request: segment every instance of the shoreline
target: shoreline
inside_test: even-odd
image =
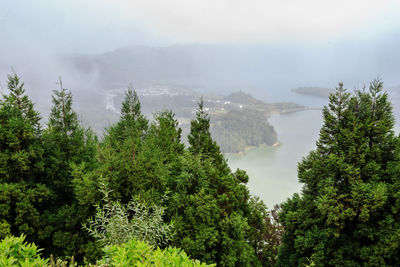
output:
[[[255,149],[262,147],[271,148],[279,147],[283,145],[283,143],[279,140],[274,143],[275,144],[269,145],[264,143],[257,146],[246,146],[244,151],[237,152],[235,153],[230,152],[226,153],[223,153],[224,156],[242,156],[246,155],[247,152],[252,150]]]
[[[282,146],[283,144],[281,141],[277,140],[274,144],[270,145],[264,143],[257,146],[246,146],[244,150],[245,151],[233,152],[223,152],[224,157],[227,156],[242,156],[246,155],[247,152],[253,149],[255,149],[263,146],[270,147],[270,148]],[[301,107],[303,108],[299,108],[291,110],[283,111],[272,115],[272,116],[279,115],[285,115],[293,113],[305,111],[310,110],[318,110],[321,108],[315,108],[305,107]]]

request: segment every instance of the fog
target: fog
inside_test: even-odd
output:
[[[291,88],[302,86],[312,86],[333,87],[341,80],[350,88],[361,86],[379,75],[388,87],[399,85],[400,56],[397,52],[400,42],[400,22],[396,15],[400,6],[392,1],[383,1],[379,5],[366,1],[343,5],[340,1],[336,4],[329,2],[330,11],[313,1],[305,1],[306,9],[290,2],[283,4],[264,3],[257,1],[247,5],[238,0],[232,7],[223,1],[218,6],[208,6],[195,1],[192,5],[172,0],[170,6],[151,1],[147,4],[123,1],[17,1],[0,2],[0,80],[4,81],[12,68],[23,77],[35,95],[46,96],[60,76],[71,90],[94,89],[106,89],[114,84],[175,83],[198,87],[204,90],[224,92],[241,89],[264,99],[281,100]],[[243,16],[239,27],[234,15]],[[280,10],[280,16],[274,14],[273,9]],[[207,14],[201,15],[205,8]],[[173,15],[168,14],[175,8]]]
[[[73,91],[76,107],[84,122],[93,123],[100,115],[102,123],[100,129],[116,120],[118,105],[114,101],[114,92],[127,87],[131,83],[137,88],[159,85],[181,88],[190,88],[202,93],[226,94],[235,91],[241,90],[267,102],[290,101],[313,107],[321,107],[326,101],[303,98],[293,93],[290,89],[306,86],[333,88],[342,80],[349,89],[363,87],[376,77],[380,77],[389,91],[395,108],[395,115],[399,115],[400,95],[400,55],[398,51],[400,44],[400,4],[396,1],[320,1],[314,0],[292,1],[197,0],[145,1],[65,0],[61,1],[39,0],[35,1],[6,0],[0,2],[0,90],[6,90],[7,74],[15,72],[22,77],[28,92],[45,119],[51,104],[51,91],[57,88],[57,80],[62,76],[63,86]],[[321,122],[315,111],[281,119],[271,118],[278,130],[278,137],[284,142],[283,147],[255,150],[244,158],[231,158],[233,166],[247,169],[252,176],[249,185],[252,192],[261,196],[270,207],[277,200],[281,201],[300,188],[296,176],[296,163],[313,147]],[[311,116],[313,124],[302,127],[308,131],[296,132],[295,125]],[[281,188],[282,194],[264,189],[260,190],[264,184]],[[295,147],[299,134],[303,137],[302,146]],[[257,170],[256,162],[265,167]],[[268,157],[272,160],[267,164],[263,163]],[[277,177],[265,177],[271,173]]]

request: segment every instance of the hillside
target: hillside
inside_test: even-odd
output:
[[[179,122],[183,132],[184,142],[190,128],[190,121],[193,117],[194,112],[198,102],[203,97],[205,105],[205,111],[209,114],[211,121],[211,133],[220,146],[222,151],[226,153],[233,153],[244,152],[246,147],[251,146],[258,146],[263,144],[271,145],[277,142],[277,134],[272,126],[268,122],[268,118],[272,115],[303,110],[306,108],[291,102],[267,103],[257,99],[252,96],[241,91],[233,93],[227,96],[207,94],[201,94],[189,88],[184,88],[173,85],[156,85],[154,86],[139,88],[137,90],[141,103],[143,112],[147,117],[151,119],[154,113],[160,110],[169,109],[174,112]],[[94,110],[92,105],[90,110],[83,107],[82,114],[92,114],[85,119],[92,127],[100,133],[109,124],[116,120],[119,116],[118,111],[124,96],[124,89],[117,89],[105,92],[104,101]]]
[[[334,90],[333,89],[318,87],[300,87],[298,88],[292,89],[292,91],[297,93],[300,94],[306,95],[323,98],[328,98],[330,94],[334,92]]]

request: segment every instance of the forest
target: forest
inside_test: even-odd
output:
[[[212,136],[219,146],[222,152],[229,153],[236,153],[245,152],[247,147],[256,147],[263,144],[271,146],[277,142],[277,134],[273,126],[269,124],[263,113],[259,111],[250,109],[238,110],[233,109],[222,115],[214,115],[211,127],[211,132]]]
[[[53,91],[51,112],[46,125],[42,125],[40,115],[25,91],[24,84],[15,73],[8,77],[7,89],[0,99],[0,266],[9,266],[397,266],[400,260],[400,137],[394,134],[394,120],[391,104],[380,80],[374,80],[367,89],[348,92],[341,82],[329,98],[329,103],[322,112],[324,122],[315,150],[306,155],[298,165],[298,179],[304,185],[301,191],[270,210],[256,197],[251,195],[246,185],[250,179],[244,170],[230,170],[219,146],[210,134],[210,120],[201,98],[191,123],[186,146],[182,141],[182,131],[172,111],[164,110],[155,113],[151,121],[142,114],[141,105],[135,90],[128,88],[122,105],[118,122],[108,127],[101,138],[82,124],[73,108],[72,94],[59,83],[59,89]]]

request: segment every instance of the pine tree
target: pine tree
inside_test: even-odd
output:
[[[296,194],[283,205],[281,220],[285,228],[282,246],[279,253],[278,266],[294,266],[303,265],[311,261],[318,266],[392,266],[399,261],[400,238],[398,213],[393,204],[397,197],[392,190],[399,173],[392,168],[399,163],[396,153],[396,139],[393,132],[394,121],[391,106],[386,93],[382,92],[383,84],[379,79],[370,84],[369,91],[358,91],[353,95],[348,94],[341,83],[331,96],[329,104],[323,111],[324,124],[321,130],[316,150],[311,152],[298,166],[299,181],[305,184],[301,195]]]

